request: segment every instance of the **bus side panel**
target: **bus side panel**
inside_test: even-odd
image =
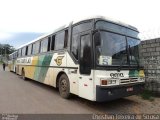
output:
[[[44,82],[44,84],[50,85],[56,87],[56,79],[57,73],[56,73],[54,68],[52,67],[50,67],[47,72]]]
[[[49,54],[45,55],[41,55],[38,57],[38,61],[36,66],[35,69],[34,76],[34,80],[36,80],[43,83],[46,77],[47,72],[50,66],[51,58],[52,60],[52,55],[47,55]]]
[[[70,83],[70,92],[76,95],[78,95],[78,91],[79,79],[79,70],[78,69],[79,65],[78,64],[76,65],[69,54],[67,52],[67,67],[71,67],[68,69],[67,68],[67,73]]]
[[[29,79],[34,79],[34,75],[36,68],[36,66],[38,62],[38,56],[34,56],[32,59],[31,65],[28,65],[25,69],[25,73],[26,77],[31,78]]]
[[[65,52],[62,52],[58,53],[54,53],[52,56],[50,63],[49,67],[50,65],[50,67],[47,72],[46,77],[44,81],[45,85],[46,83],[52,86],[56,87],[56,81],[57,75],[61,72],[65,72],[66,66],[66,54]]]

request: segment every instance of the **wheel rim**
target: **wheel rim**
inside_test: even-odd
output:
[[[67,90],[67,81],[64,79],[62,79],[60,85],[61,85],[60,88],[61,86],[61,91],[64,92],[68,91]]]

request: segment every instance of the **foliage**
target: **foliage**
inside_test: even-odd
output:
[[[153,93],[152,92],[148,90],[144,90],[141,94],[141,96],[143,99],[153,101],[154,100],[153,97]]]
[[[8,44],[0,44],[0,55],[4,56],[7,55],[8,55],[15,51],[15,48],[12,46]]]

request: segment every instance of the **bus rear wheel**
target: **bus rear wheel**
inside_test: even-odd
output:
[[[59,92],[62,97],[66,99],[68,99],[70,96],[70,88],[69,81],[68,77],[64,74],[62,74],[59,79]]]

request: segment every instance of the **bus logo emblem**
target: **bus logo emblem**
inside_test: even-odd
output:
[[[123,73],[112,73],[110,74],[111,78],[113,78],[124,77]]]
[[[62,60],[64,56],[59,56],[55,59],[54,59],[57,65],[60,66],[62,64]]]

